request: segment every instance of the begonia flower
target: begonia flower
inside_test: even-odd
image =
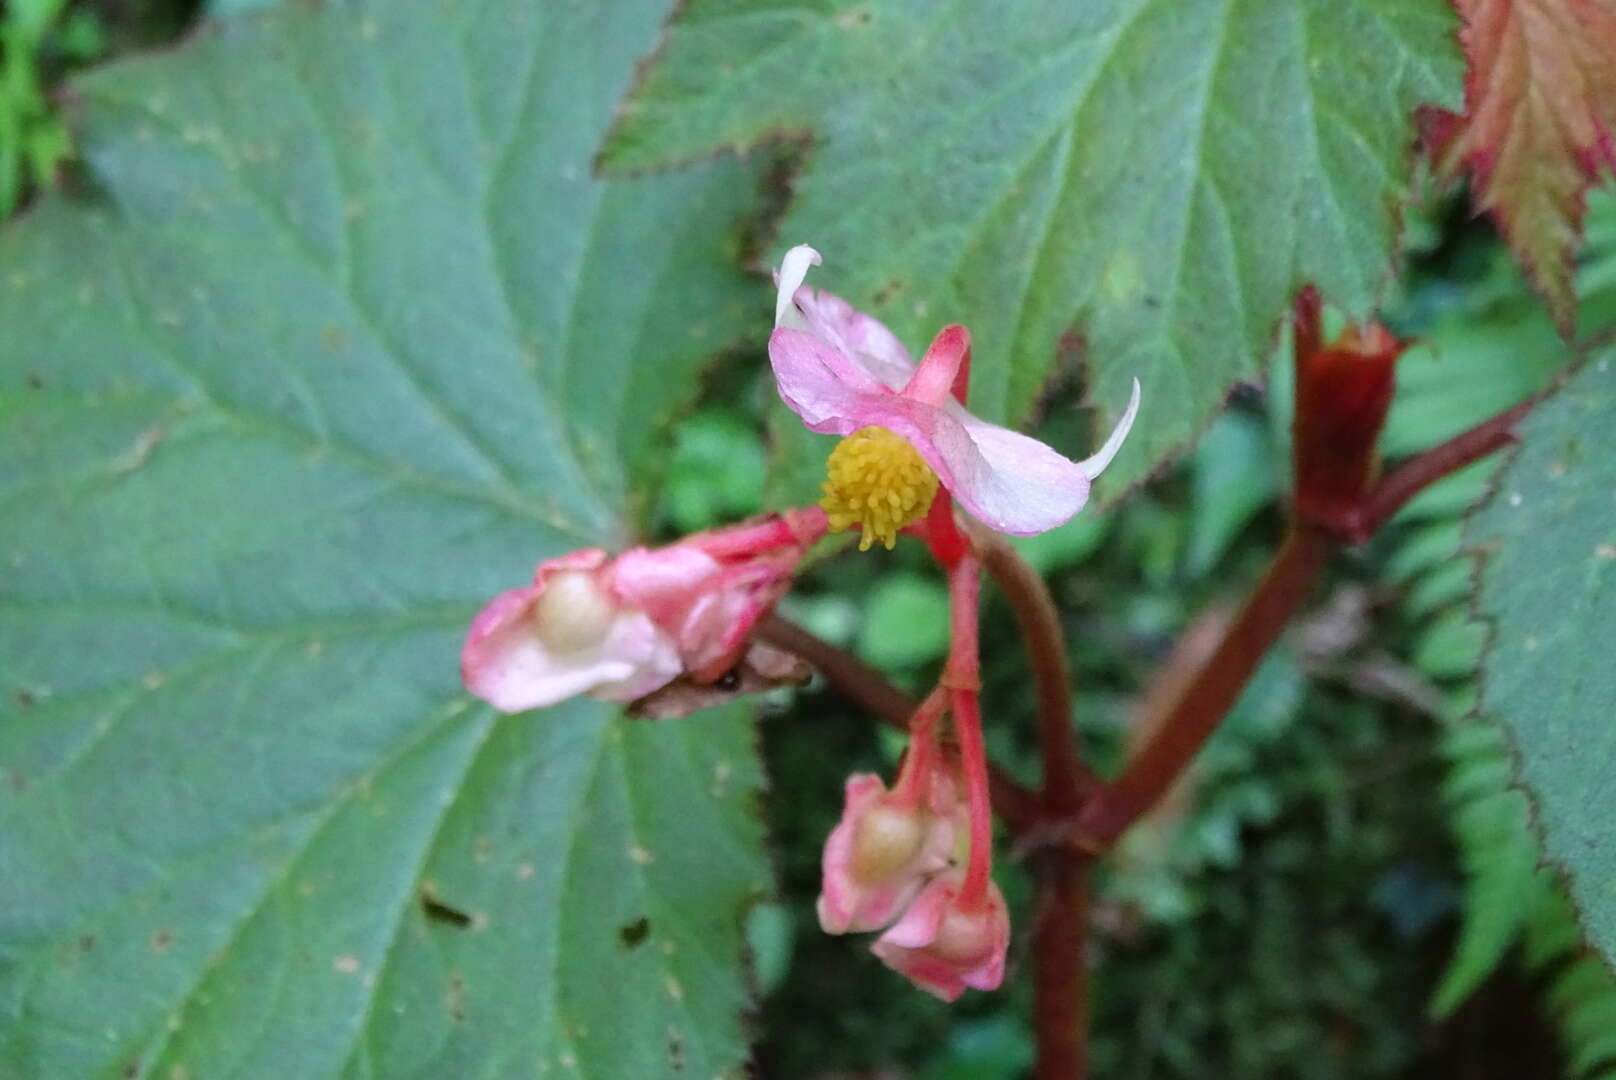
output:
[[[785,591],[806,544],[792,541],[737,555],[723,532],[702,534],[659,549],[636,548],[612,558],[600,549],[583,549],[539,564],[531,585],[499,594],[473,619],[462,649],[462,677],[469,691],[507,713],[547,706],[580,693],[610,702],[634,702],[684,677],[701,684],[719,679],[746,654],[753,628]],[[782,518],[730,532],[751,535],[772,528],[785,533],[798,526]]]
[[[1005,902],[996,884],[989,880],[979,902],[967,905],[961,897],[966,873],[953,869],[932,879],[909,905],[905,914],[872,945],[871,950],[887,965],[923,989],[946,1001],[955,1001],[965,989],[994,990],[1002,983],[1009,937],[1009,922]]]
[[[939,771],[921,781],[928,789],[926,799],[905,798],[902,790],[889,791],[875,774],[855,774],[846,781],[843,817],[827,838],[822,861],[822,890],[816,906],[821,927],[829,934],[864,931],[886,927],[906,908],[932,876],[948,868],[957,841],[966,835],[965,809],[948,778]]]
[[[811,431],[845,436],[829,459],[823,503],[833,529],[861,526],[861,549],[878,540],[890,548],[898,532],[925,516],[940,484],[970,514],[997,532],[1025,536],[1044,532],[1067,521],[1085,505],[1092,482],[1114,458],[1133,423],[1140,402],[1137,379],[1127,409],[1098,452],[1083,461],[1072,461],[1038,440],[975,417],[953,398],[953,386],[970,349],[969,332],[956,324],[942,329],[918,366],[887,327],[834,295],[803,286],[808,267],[822,261],[814,248],[799,245],[786,253],[777,276],[776,326],[768,345],[779,394]]]

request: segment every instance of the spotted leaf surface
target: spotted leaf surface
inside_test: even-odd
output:
[[[0,238],[0,1074],[43,1077],[703,1076],[733,1074],[745,1056],[740,920],[768,877],[750,804],[758,778],[746,716],[723,708],[665,725],[627,722],[591,701],[507,718],[471,701],[458,684],[458,647],[467,621],[489,595],[523,581],[541,557],[631,536],[628,495],[672,408],[690,395],[700,363],[767,317],[730,244],[756,190],[754,170],[729,162],[647,181],[597,182],[589,159],[666,11],[650,0],[588,7],[499,0],[311,4],[234,20],[177,50],[104,70],[71,87],[86,172],[74,195],[48,198]]]

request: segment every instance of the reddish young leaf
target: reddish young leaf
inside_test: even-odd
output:
[[[1597,179],[1601,166],[1616,163],[1616,0],[1454,0],[1464,24],[1460,37],[1468,59],[1465,117],[1444,116],[1433,129],[1448,168],[1465,167],[1473,174],[1478,207],[1492,213],[1545,299],[1561,332],[1570,337],[1575,307],[1571,262],[1581,228],[1586,188]]]

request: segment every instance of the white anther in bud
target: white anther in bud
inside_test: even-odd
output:
[[[590,571],[563,571],[548,578],[533,610],[538,636],[546,648],[557,654],[574,653],[602,646],[619,611],[612,597]]]

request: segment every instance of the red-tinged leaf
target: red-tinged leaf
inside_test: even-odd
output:
[[[1561,332],[1570,337],[1575,309],[1571,264],[1584,215],[1584,194],[1603,166],[1616,163],[1616,0],[1454,0],[1464,23],[1460,36],[1469,62],[1465,116],[1440,119],[1432,129],[1450,167],[1467,168],[1474,177],[1477,206],[1492,213],[1545,299]]]

